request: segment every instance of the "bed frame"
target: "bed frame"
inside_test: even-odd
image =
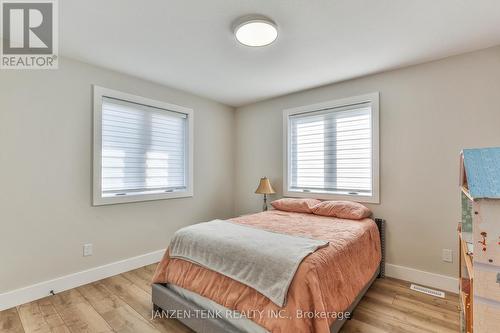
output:
[[[164,284],[152,284],[152,298],[154,310],[177,311],[193,313],[198,313],[204,309],[192,302],[182,297]],[[229,322],[220,318],[179,318],[177,319],[197,333],[245,333],[235,327]],[[345,312],[349,312],[352,314],[357,305],[373,283],[378,278],[383,278],[385,275],[385,220],[378,218],[374,218],[380,234],[381,251],[382,257],[379,267],[370,281],[368,282]],[[338,333],[348,318],[338,319],[330,326],[330,333]]]

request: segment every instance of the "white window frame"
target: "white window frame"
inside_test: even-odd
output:
[[[375,92],[368,94],[346,98],[293,108],[284,110],[283,113],[283,195],[286,197],[304,197],[328,200],[347,200],[368,203],[380,204],[379,193],[380,186],[379,181],[379,92]],[[363,103],[371,103],[372,135],[372,195],[348,194],[338,194],[312,191],[308,192],[296,191],[291,191],[289,188],[291,171],[290,158],[290,148],[289,117],[293,115],[318,111],[358,104]]]
[[[127,93],[94,85],[93,88],[93,184],[93,205],[96,206],[114,204],[146,201],[189,197],[193,197],[193,168],[194,118],[194,111],[188,108]],[[107,97],[176,112],[182,113],[187,115],[187,127],[186,163],[186,175],[187,179],[186,190],[166,193],[127,194],[126,196],[108,197],[103,197],[101,185],[102,161],[102,105],[103,97]]]

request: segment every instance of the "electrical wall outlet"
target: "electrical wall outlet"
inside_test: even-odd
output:
[[[83,247],[83,256],[91,256],[93,253],[93,244],[89,243],[90,244],[84,244]]]
[[[452,263],[453,261],[453,254],[451,249],[443,249],[442,252],[442,259],[445,263],[446,262]]]

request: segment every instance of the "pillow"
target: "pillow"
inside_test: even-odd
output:
[[[340,218],[358,220],[371,216],[371,210],[359,203],[350,201],[323,201],[312,207],[312,213],[318,215],[336,217]]]
[[[307,198],[303,199],[302,198],[298,199],[292,198],[284,198],[271,202],[271,204],[275,209],[283,211],[303,213],[312,213],[312,207],[320,203],[321,201],[314,199]]]

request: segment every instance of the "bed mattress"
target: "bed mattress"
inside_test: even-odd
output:
[[[299,213],[292,213],[280,211],[270,211],[234,218],[233,222],[249,225],[271,231],[325,240],[329,241],[329,245],[307,256],[300,265],[289,289],[286,305],[281,308],[253,289],[227,277],[187,261],[169,258],[168,251],[159,265],[152,282],[172,284],[199,295],[225,308],[245,313],[257,310],[263,314],[250,319],[259,326],[270,332],[307,332],[328,333],[332,324],[353,302],[377,271],[381,258],[380,240],[377,226],[371,219],[349,220]]]

